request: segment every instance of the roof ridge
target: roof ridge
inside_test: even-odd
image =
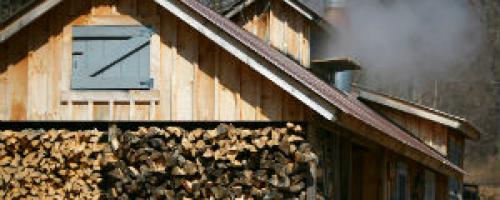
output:
[[[406,132],[384,118],[358,100],[349,98],[348,96],[342,93],[337,89],[332,87],[304,68],[264,42],[222,16],[218,14],[194,0],[178,0],[180,1],[203,17],[217,26],[235,39],[242,43],[253,51],[266,59],[278,68],[314,92],[325,100],[338,108],[344,112],[351,115],[378,130],[401,142],[406,145],[410,146],[416,150],[430,156],[451,168],[459,172],[464,173],[462,169],[449,161],[441,155],[432,150],[431,148],[412,137]]]

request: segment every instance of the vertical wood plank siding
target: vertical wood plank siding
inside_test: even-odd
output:
[[[235,16],[233,20],[242,27],[281,51],[305,67],[310,67],[309,36],[309,20],[287,4],[280,0],[260,0],[246,8],[239,14]]]
[[[123,0],[93,0],[91,1],[65,1],[16,35],[0,45],[0,120],[197,120],[201,121],[228,120],[232,121],[279,120],[303,121],[306,108],[303,104],[277,87],[214,43],[166,11],[158,7],[153,1]],[[151,40],[151,76],[154,80],[154,88],[149,91],[94,91],[90,92],[74,91],[70,90],[72,67],[72,27],[76,25],[141,25],[151,26],[155,32]],[[269,37],[269,16],[255,16],[256,25],[251,26],[255,33],[264,38]],[[294,54],[300,54],[300,38],[295,38],[290,48]],[[297,28],[290,27],[289,33]]]
[[[408,131],[428,145],[446,157],[448,150],[448,135],[453,133],[448,128],[444,126],[427,120],[421,119],[415,116],[402,112],[380,106],[374,104],[370,104],[372,108],[378,111],[384,115],[392,121]]]

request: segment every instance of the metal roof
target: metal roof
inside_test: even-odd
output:
[[[316,15],[319,16],[324,16],[326,8],[325,9],[326,2],[325,4],[324,0],[295,0],[297,1]]]
[[[286,56],[253,35],[217,13],[211,10],[195,0],[154,0],[157,2],[169,2],[170,5],[174,2],[180,2],[197,14],[204,18],[203,26],[209,23],[216,28],[220,29],[221,34],[226,34],[238,41],[242,45],[251,50],[288,76],[292,78],[316,95],[337,108],[344,113],[353,117],[374,128],[389,137],[400,142],[404,145],[409,147],[437,161],[455,172],[463,174],[464,172],[461,168],[453,164],[429,147],[396,126],[384,118],[355,98],[349,96],[336,89],[331,87],[316,76]],[[5,33],[5,28],[0,34],[1,38],[0,43],[4,41],[9,37],[16,33],[62,1],[63,0],[46,0],[47,4],[42,4],[20,18],[20,26],[14,26]]]
[[[457,172],[464,173],[462,169],[449,161],[438,153],[409,134],[399,128],[355,98],[351,98],[340,91],[331,87],[309,71],[253,35],[230,21],[194,0],[179,0],[219,28],[236,39],[240,42],[260,55],[273,64],[278,68],[311,90],[342,111],[358,119],[382,132],[388,136],[397,140],[441,162]]]
[[[311,63],[316,67],[323,68],[327,69],[331,71],[335,71],[354,70],[361,70],[361,66],[358,62],[353,59],[349,57],[336,57],[332,58],[317,60],[312,60]]]
[[[480,131],[473,125],[463,118],[446,113],[438,110],[414,103],[398,98],[365,89],[358,86],[354,86],[359,89],[359,96],[361,99],[394,109],[417,116],[424,119],[432,121],[457,130],[464,134],[468,139],[478,140],[480,137]]]

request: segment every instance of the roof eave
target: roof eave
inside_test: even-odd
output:
[[[465,170],[458,166],[452,163],[436,151],[432,151],[435,157],[411,147],[409,144],[403,141],[398,141],[394,138],[388,137],[380,137],[384,133],[373,126],[367,126],[357,118],[346,113],[341,113],[343,114],[339,114],[339,119],[336,123],[345,128],[352,131],[362,129],[362,131],[357,131],[357,133],[383,146],[388,148],[388,149],[418,162],[422,164],[430,167],[430,168],[448,176],[457,177],[461,177],[468,174]],[[428,149],[432,149],[426,145],[422,143],[421,145],[425,145]],[[437,156],[441,159],[436,159]],[[411,133],[405,133],[409,135]]]
[[[359,90],[359,97],[365,100],[403,112],[417,116],[421,118],[435,122],[456,130],[457,130],[469,139],[474,140],[478,140],[480,137],[480,131],[466,120],[462,118],[454,116],[444,112],[429,108],[416,104],[400,99],[364,89],[356,86]]]
[[[295,82],[293,77],[287,76],[278,69],[271,66],[276,64],[256,57],[257,51],[240,44],[239,41],[226,32],[215,27],[208,26],[205,19],[200,16],[200,13],[191,12],[181,8],[181,6],[178,1],[168,0],[153,0],[167,10],[175,15],[180,19],[194,28],[209,39],[213,41],[237,58],[265,77],[273,82],[282,89],[328,120],[333,121],[337,120],[336,114],[338,111],[336,107],[325,100],[320,96],[312,92],[300,83],[296,81]],[[198,8],[210,11],[205,7]],[[186,3],[184,0],[180,2]]]
[[[317,19],[318,19],[318,15],[317,15],[313,12],[308,9],[303,5],[301,3],[294,0],[283,0],[284,2],[297,11],[305,17],[310,20],[313,21]]]
[[[246,64],[296,98],[329,121],[333,121],[337,120],[341,112],[352,116],[363,123],[385,134],[390,138],[401,141],[402,145],[410,146],[416,151],[421,151],[421,154],[429,155],[424,159],[432,159],[454,169],[456,167],[441,156],[431,151],[429,147],[423,146],[414,139],[406,137],[406,133],[401,130],[372,111],[368,107],[361,105],[358,101],[351,100],[340,92],[318,79],[312,74],[276,50],[264,45],[262,41],[229,21],[193,0],[153,0],[170,12],[219,45]],[[463,174],[463,170],[457,168],[454,172]],[[37,14],[40,16],[47,11]],[[48,0],[51,1],[63,1],[61,0]],[[402,139],[398,137],[402,135]]]
[[[467,121],[461,123],[458,130],[464,134],[467,138],[474,141],[478,141],[480,138],[481,132],[478,130],[479,129]]]
[[[0,35],[0,43],[2,43],[14,35],[26,26],[30,24],[51,9],[63,1],[64,0],[44,0],[46,1],[40,3],[23,15],[13,21],[9,24],[5,26],[5,28],[1,30]]]

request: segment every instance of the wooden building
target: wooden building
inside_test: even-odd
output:
[[[447,191],[451,184],[459,186],[465,172],[462,167],[464,139],[477,139],[479,135],[476,129],[463,120],[403,102],[404,106],[389,104],[368,97],[361,91],[360,100],[355,95],[341,91],[325,82],[309,70],[315,64],[311,60],[311,45],[315,29],[331,26],[320,11],[304,1],[286,0],[268,0],[244,1],[223,16],[210,10],[194,0],[39,0],[4,21],[0,27],[0,119],[5,127],[13,122],[34,121],[45,123],[49,128],[51,123],[80,121],[99,122],[175,121],[179,123],[206,122],[279,122],[292,121],[306,124],[308,137],[319,157],[316,179],[319,194],[328,199],[366,200],[370,199],[391,200],[415,199],[430,200],[452,198]],[[334,60],[330,63],[334,65],[339,61]]]

